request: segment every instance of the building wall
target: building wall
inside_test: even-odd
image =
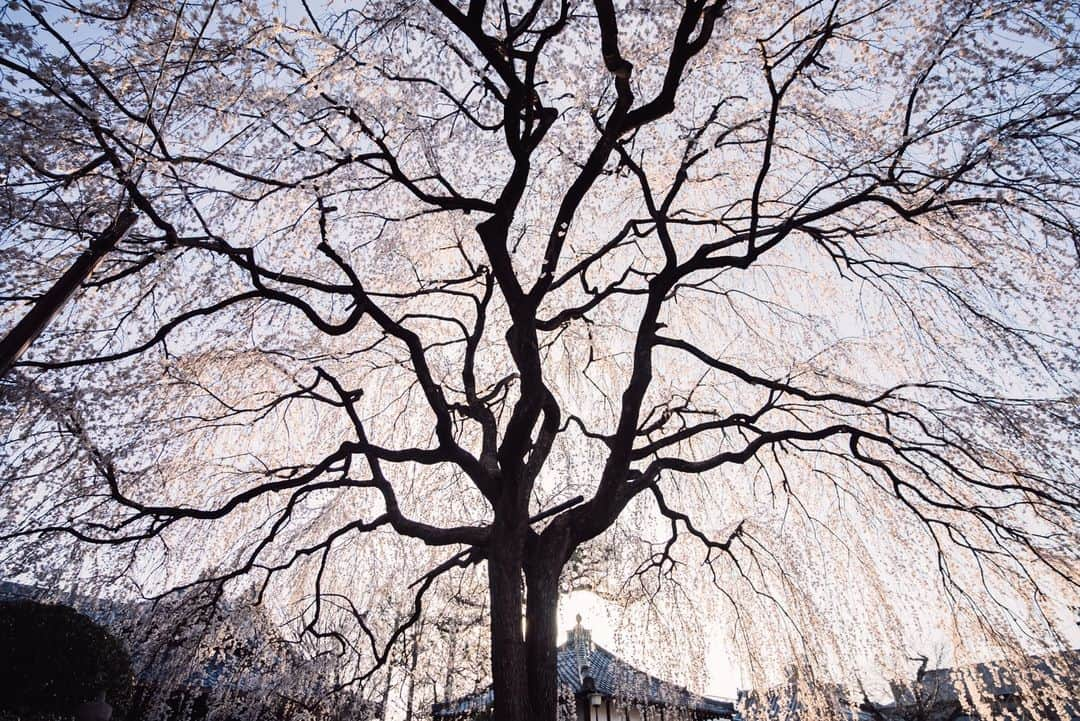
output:
[[[582,714],[579,721],[659,721],[659,712],[654,710],[650,718],[646,720],[641,710],[634,707],[629,708],[616,702],[604,700],[599,707],[587,707],[583,710],[589,711],[588,715]]]
[[[676,710],[623,704],[614,700],[604,699],[599,707],[589,707],[586,698],[579,701],[577,721],[686,721],[690,717]]]

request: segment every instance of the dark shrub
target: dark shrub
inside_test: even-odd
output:
[[[0,718],[12,714],[24,717],[70,716],[81,703],[92,700],[103,691],[107,701],[119,710],[123,708],[131,692],[133,680],[130,659],[122,644],[105,629],[71,607],[30,601],[0,602]]]

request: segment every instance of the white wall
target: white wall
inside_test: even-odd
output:
[[[642,713],[640,709],[633,707],[628,708],[615,702],[611,702],[612,713],[609,719],[607,709],[609,704],[605,699],[599,707],[586,708],[589,712],[589,717],[582,721],[644,721]],[[655,718],[650,718],[649,721],[659,721],[659,711],[654,711]]]

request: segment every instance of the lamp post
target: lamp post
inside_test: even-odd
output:
[[[582,678],[582,691],[584,692],[588,706],[588,715],[592,721],[598,721],[598,711],[603,701],[603,695],[596,690],[595,680],[591,674],[591,668],[583,664],[580,670]],[[580,628],[580,616],[578,616],[578,625]]]
[[[597,693],[592,693],[588,695],[589,704],[592,711],[593,721],[597,721],[598,714],[598,710],[602,703],[603,698],[601,694]]]

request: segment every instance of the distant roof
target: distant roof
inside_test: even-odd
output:
[[[557,648],[557,673],[561,693],[577,696],[593,692],[627,703],[658,707],[678,708],[699,718],[714,718],[731,719],[735,714],[734,703],[695,694],[680,686],[657,679],[627,663],[611,652],[592,642],[590,632],[582,627],[580,621],[568,634],[567,640]],[[469,716],[492,708],[494,698],[493,689],[489,689],[451,701],[434,705],[433,715],[442,718]],[[584,683],[586,675],[592,678],[594,690],[586,690]]]
[[[932,688],[939,701],[955,701],[960,699],[966,686],[972,686],[974,691],[980,691],[999,696],[1007,696],[1017,694],[1024,679],[1035,686],[1043,686],[1052,681],[1068,684],[1077,683],[1080,678],[1080,649],[1071,649],[1047,655],[1031,655],[1018,659],[985,662],[952,668],[938,668],[925,672],[920,683],[923,688]]]

